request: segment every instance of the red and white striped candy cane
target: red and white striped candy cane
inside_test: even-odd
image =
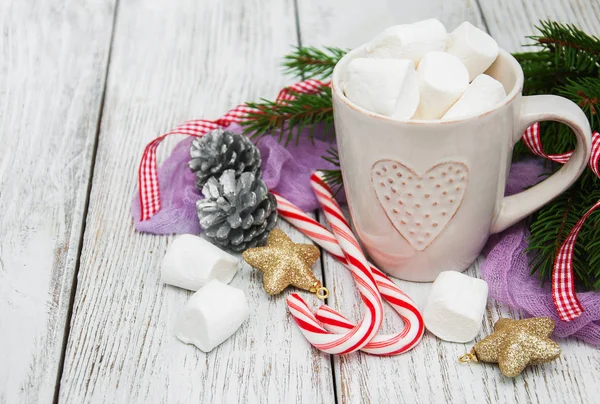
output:
[[[339,354],[353,352],[362,348],[370,342],[380,329],[383,318],[383,309],[381,297],[369,265],[342,212],[329,188],[323,181],[318,174],[312,174],[311,179],[311,184],[330,224],[343,254],[347,261],[362,298],[365,309],[363,318],[357,325],[342,329],[343,333],[331,333],[321,326],[304,301],[298,294],[290,294],[287,299],[288,307],[306,339],[316,348],[328,353]]]
[[[373,265],[369,263],[381,296],[390,304],[403,320],[405,326],[401,332],[390,335],[376,335],[361,351],[376,355],[396,355],[408,351],[418,344],[424,334],[424,322],[421,314],[413,301],[403,292],[384,274]],[[344,255],[334,235],[323,226],[290,202],[276,193],[278,215],[287,221],[346,266],[348,265]],[[316,314],[316,318],[322,323],[328,331],[341,333],[355,326],[344,317],[328,306],[321,306]]]

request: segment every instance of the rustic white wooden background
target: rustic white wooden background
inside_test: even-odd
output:
[[[293,80],[282,75],[279,60],[294,45],[357,46],[388,25],[438,17],[450,30],[466,19],[491,33],[506,50],[516,51],[539,19],[548,17],[577,24],[588,32],[600,34],[600,0],[43,0],[1,0],[0,11],[0,403],[164,402],[389,403],[599,402],[600,392],[600,352],[576,340],[560,341],[564,352],[558,361],[526,370],[520,378],[507,379],[492,365],[459,365],[456,359],[472,345],[444,343],[428,334],[414,351],[396,358],[378,358],[358,353],[334,358],[311,349],[287,314],[283,296],[270,298],[261,290],[260,277],[246,266],[232,283],[246,291],[251,307],[250,318],[234,336],[208,355],[178,341],[173,334],[174,320],[191,293],[159,283],[159,262],[172,238],[135,233],[130,214],[130,200],[136,185],[136,168],[145,143],[189,117],[217,117],[231,106],[260,97],[273,97],[279,88]],[[325,255],[317,271],[333,293],[328,302],[345,313],[360,316],[356,291],[347,271]],[[486,335],[500,314],[519,315],[490,300],[481,336]],[[397,281],[423,307],[430,285]],[[399,320],[389,314],[383,328],[400,327]],[[279,225],[297,240],[305,239],[283,223]],[[477,264],[468,273],[477,275]]]

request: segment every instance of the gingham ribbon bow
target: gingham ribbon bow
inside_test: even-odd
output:
[[[258,112],[244,105],[239,105],[228,112],[217,120],[207,120],[203,119],[187,121],[174,129],[155,139],[146,146],[140,163],[138,176],[141,212],[141,221],[148,220],[161,209],[160,192],[157,169],[156,152],[159,145],[165,138],[171,135],[184,135],[200,137],[209,131],[220,128],[225,128],[234,123],[242,123],[247,121],[249,112]],[[570,321],[581,315],[584,311],[575,293],[573,271],[573,258],[576,239],[585,221],[600,205],[599,200],[575,225],[560,248],[555,259],[552,276],[552,289],[553,299],[559,315],[563,321]],[[542,147],[540,133],[540,123],[535,123],[526,130],[523,136],[523,141],[534,154],[562,164],[566,163],[572,155],[572,151],[563,154],[551,155],[544,152]],[[296,93],[309,94],[318,93],[324,87],[330,84],[317,80],[309,79],[284,88],[278,93],[277,102],[284,103],[295,98]],[[598,165],[600,158],[600,133],[594,132],[592,140],[592,151],[589,163],[591,169],[600,179],[600,171]]]
[[[572,229],[561,246],[554,261],[552,276],[552,294],[555,306],[561,320],[568,322],[580,316],[584,310],[575,292],[573,270],[573,262],[574,248],[577,237],[585,221],[600,205],[598,200],[583,216]],[[523,141],[534,154],[564,165],[572,155],[573,151],[562,154],[550,155],[543,151],[540,134],[540,123],[535,123],[528,128],[523,136]],[[592,134],[592,150],[589,165],[594,174],[600,178],[599,162],[600,158],[600,135],[597,131]]]

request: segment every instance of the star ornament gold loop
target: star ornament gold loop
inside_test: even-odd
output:
[[[266,246],[246,249],[241,256],[250,265],[263,273],[263,285],[266,292],[271,295],[279,294],[290,285],[318,294],[325,295],[321,282],[316,278],[311,269],[312,265],[320,258],[319,248],[310,244],[296,244],[282,231],[274,228],[269,235]]]
[[[549,338],[553,331],[555,325],[552,319],[545,317],[539,317],[520,320],[501,318],[494,324],[494,332],[482,340],[475,344],[471,352],[461,356],[458,360],[463,363],[473,361],[477,361],[498,363],[501,371],[506,377],[514,377],[520,374],[526,366],[549,362],[558,358],[561,352],[560,346]]]

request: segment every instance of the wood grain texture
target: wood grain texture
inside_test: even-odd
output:
[[[47,403],[53,401],[61,360],[76,264],[79,250],[98,119],[100,111],[112,29],[114,0],[85,1],[53,0],[43,1],[21,0],[0,2],[0,142],[2,149],[0,160],[0,316],[0,403]]]
[[[333,402],[333,390],[330,357],[311,350],[287,312],[283,295],[270,299],[263,290],[260,276],[246,265],[231,283],[247,292],[251,317],[233,337],[208,354],[177,340],[174,334],[174,324],[191,292],[160,284],[159,263],[172,238],[135,233],[130,214],[130,200],[136,186],[136,170],[144,145],[160,133],[191,117],[218,117],[234,105],[247,100],[274,96],[284,83],[279,66],[281,56],[297,43],[293,1],[210,1],[182,0],[174,1],[147,0],[120,3],[117,20],[103,117],[72,322],[59,398],[63,403],[104,402],[169,402],[237,403],[242,402]],[[290,232],[293,238],[300,239],[298,232]]]
[[[523,48],[521,45],[533,42],[524,37],[538,33],[534,28],[540,20],[549,19],[566,23],[573,23],[590,34],[600,35],[600,2],[596,0],[507,0],[500,1],[480,0],[479,1],[485,21],[490,33],[498,42],[501,47],[511,52],[532,50],[529,48]]]
[[[191,293],[159,283],[159,262],[172,238],[135,233],[131,224],[129,205],[135,186],[137,164],[144,145],[160,133],[191,117],[216,117],[241,101],[274,96],[283,83],[278,60],[297,42],[293,0],[202,0],[134,0],[120,2],[89,208],[75,302],[58,402],[287,402],[450,402],[454,403],[537,402],[595,403],[600,395],[600,352],[576,340],[560,341],[564,352],[559,362],[531,368],[514,380],[502,377],[495,365],[461,365],[455,360],[473,344],[449,344],[426,334],[422,343],[410,353],[394,358],[378,358],[358,353],[333,359],[310,348],[287,313],[283,296],[269,299],[261,288],[261,277],[246,265],[231,283],[245,291],[252,307],[249,321],[229,340],[207,355],[173,337],[174,322]],[[0,3],[0,136],[4,152],[0,162],[0,328],[0,403],[53,401],[82,229],[111,36],[115,1],[23,0]],[[596,0],[371,0],[297,0],[302,44],[354,47],[378,33],[384,26],[437,16],[450,30],[466,19],[490,31],[502,47],[515,52],[541,17],[573,22],[589,32],[600,34],[600,3]],[[359,299],[349,272],[327,256],[323,259],[326,283],[331,291],[330,304],[354,320],[361,317]],[[521,316],[490,300],[480,337],[487,335],[498,316]],[[397,282],[423,308],[431,285]],[[400,321],[387,306],[383,331],[399,330]],[[298,241],[306,240],[283,223],[279,226]],[[477,276],[477,263],[466,273]]]
[[[496,365],[488,364],[474,364],[466,365],[458,363],[457,358],[471,349],[473,343],[459,344],[445,342],[426,332],[422,342],[414,349],[408,353],[393,358],[380,358],[359,353],[334,358],[334,366],[339,403],[380,402],[419,403],[487,403],[572,402],[593,403],[600,392],[599,384],[600,354],[597,350],[576,340],[559,340],[563,351],[561,358],[553,363],[527,368],[520,377],[511,380],[501,375]],[[333,290],[329,303],[342,313],[355,320],[361,318],[359,297],[354,288],[348,286],[353,283],[349,272],[326,254],[324,258],[326,284]],[[494,322],[500,317],[521,318],[521,314],[489,299],[488,306],[482,329],[476,341],[491,333]],[[431,285],[395,280],[401,289],[412,297],[420,308],[424,308]],[[386,313],[382,333],[401,330],[402,322],[389,307],[385,305]],[[465,273],[471,276],[479,276],[478,267],[480,260]]]
[[[393,358],[379,358],[359,353],[333,358],[338,402],[343,403],[381,402],[418,403],[464,403],[595,402],[600,392],[599,386],[600,352],[576,340],[560,341],[564,355],[556,362],[527,369],[520,378],[510,379],[502,376],[495,365],[462,365],[456,360],[474,344],[453,344],[442,341],[427,332],[421,344],[409,353]],[[390,2],[380,1],[370,2],[369,8],[361,7],[361,2],[319,1],[301,1],[299,18],[303,45],[325,44],[352,47],[365,42],[387,25],[415,21],[430,17],[438,17],[451,30],[466,19],[479,27],[486,28],[476,3],[471,1],[417,2],[408,1]],[[537,2],[535,8],[527,1],[497,2],[489,0],[481,0],[483,6],[497,11],[510,2],[514,11],[498,15],[495,36],[502,46],[515,50],[517,35],[520,41],[537,19],[530,17],[517,23],[513,16],[514,12],[524,5],[542,15],[556,15],[556,10],[575,9],[574,2],[559,1]],[[329,301],[331,305],[354,320],[361,318],[359,298],[348,271],[326,254],[324,258],[325,282],[332,292]],[[477,339],[489,334],[495,321],[501,316],[520,317],[521,315],[490,299],[483,327]],[[430,289],[430,284],[411,283],[397,280],[397,284],[423,309]],[[402,322],[388,306],[382,332],[401,329]],[[478,277],[478,261],[465,273]],[[597,2],[594,7],[587,5],[579,8],[597,9]],[[577,21],[581,15],[575,15],[572,20]],[[521,28],[518,33],[514,32],[518,24]]]

